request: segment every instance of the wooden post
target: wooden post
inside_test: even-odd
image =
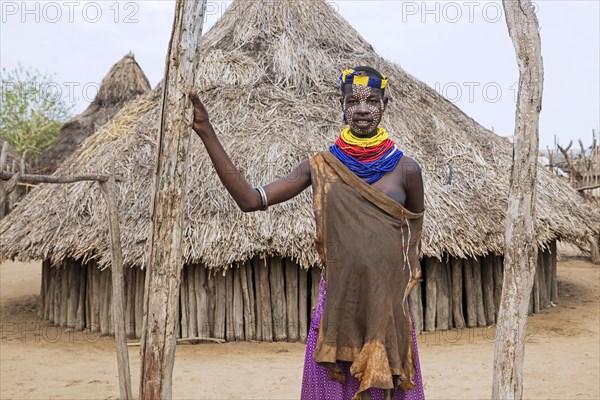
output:
[[[452,329],[454,327],[453,318],[453,307],[452,284],[452,273],[451,260],[449,256],[446,256],[446,260],[444,263],[444,267],[446,280],[445,285],[446,283],[446,289],[447,309],[448,329]]]
[[[540,311],[547,307],[549,303],[547,294],[546,283],[546,266],[545,259],[543,251],[538,250],[538,260],[539,272],[538,270],[539,276],[538,281],[540,296]]]
[[[287,320],[287,341],[294,342],[298,340],[299,319],[298,316],[298,272],[299,266],[290,259],[284,259],[285,273],[285,288],[286,296],[285,294],[287,310],[286,308]]]
[[[100,294],[103,288],[102,283],[101,273],[96,262],[92,262],[91,270],[92,274],[93,286],[93,293],[91,297],[91,326],[92,332],[100,332],[101,323],[100,320],[101,309]]]
[[[469,258],[463,260],[462,264],[463,268],[463,278],[465,291],[466,311],[467,314],[466,319],[466,326],[470,328],[477,326],[476,302],[475,289],[475,285],[473,281],[473,260]]]
[[[113,287],[112,279],[109,279],[107,283],[108,284],[107,297],[106,295],[108,314],[108,335],[115,337],[115,326],[114,321],[116,316],[115,315],[113,305],[113,301],[112,297],[114,292],[112,287]],[[112,272],[111,275],[112,278]]]
[[[256,325],[256,317],[254,304],[255,294],[252,276],[252,260],[248,260],[244,265],[240,266],[241,280],[244,311],[244,332],[246,340],[255,340],[256,336],[255,323]]]
[[[308,299],[308,270],[300,267],[299,272],[299,298],[298,302],[299,310],[299,340],[302,342],[306,342],[308,333],[309,323],[308,323],[310,316],[309,312]]]
[[[441,266],[438,260],[433,257],[427,257],[425,263],[425,295],[426,303],[424,313],[424,329],[427,331],[434,331],[436,327],[437,295],[437,277],[440,273]]]
[[[551,262],[551,294],[550,298],[553,303],[558,303],[557,275],[557,241],[555,240],[551,242],[550,250],[552,255]]]
[[[318,303],[321,274],[322,272],[320,268],[314,266],[310,268],[311,278],[311,317]]]
[[[53,308],[52,307],[53,318],[52,320],[55,326],[60,326],[60,300],[62,291],[62,287],[61,276],[62,275],[60,266],[56,266],[53,270],[54,274],[54,281]]]
[[[146,269],[135,268],[135,274],[136,288],[135,292],[136,296],[135,303],[135,334],[136,338],[141,338],[143,327],[143,314],[144,292],[145,277],[146,273]]]
[[[451,287],[452,293],[452,306],[453,304],[452,313],[455,328],[465,328],[465,323],[463,311],[463,290],[462,267],[462,259],[453,256],[450,261],[451,265],[451,278],[452,283]]]
[[[221,339],[226,339],[226,305],[227,299],[226,276],[220,271],[214,275],[215,287],[215,301],[214,324],[214,338]]]
[[[110,335],[109,328],[109,299],[111,294],[109,284],[110,280],[109,279],[110,270],[106,269],[101,272],[101,284],[99,294],[99,298],[100,316],[99,321],[101,336]]]
[[[42,310],[41,317],[45,319],[50,319],[49,317],[50,305],[52,289],[52,265],[49,260],[45,260],[42,264],[42,289],[44,294],[44,298],[41,301],[43,307]]]
[[[262,310],[262,304],[261,297],[262,295],[260,278],[260,271],[262,267],[262,261],[259,257],[255,257],[250,261],[252,261],[254,285],[255,291],[255,295],[256,303],[255,301],[256,314],[255,323],[256,339],[259,341],[263,341]]]
[[[273,341],[273,325],[270,288],[269,279],[269,273],[267,260],[266,258],[260,260],[257,270],[258,274],[258,292],[257,301],[260,305],[261,317],[258,321],[261,327],[262,333],[262,341],[269,342]]]
[[[76,320],[76,324],[75,328],[80,331],[84,329],[86,325],[85,304],[86,293],[87,271],[88,270],[87,265],[81,265],[80,263],[79,267],[79,298],[77,302]]]
[[[75,329],[77,322],[77,313],[79,297],[79,291],[80,287],[79,282],[80,276],[79,278],[81,266],[80,263],[74,260],[69,260],[68,265],[67,273],[68,279],[69,293],[67,319],[67,327]]]
[[[196,282],[195,275],[198,269],[193,265],[187,265],[186,268],[187,272],[186,273],[187,280],[189,316],[188,323],[189,323],[188,330],[189,337],[199,337],[198,328],[198,323],[197,319],[198,315],[196,295],[199,290],[196,286]]]
[[[86,265],[86,280],[85,284],[86,288],[85,293],[85,324],[84,328],[86,328],[92,331],[92,308],[91,297],[93,293],[93,284],[92,280],[93,276],[92,273],[93,273],[92,269],[94,265],[90,260]]]
[[[38,317],[42,318],[46,318],[46,308],[49,286],[50,278],[49,280],[51,265],[49,260],[44,260],[42,263],[42,271],[41,282],[40,297],[38,305]]]
[[[52,266],[49,261],[50,266],[48,274],[49,283],[48,286],[48,292],[46,296],[46,302],[44,312],[44,317],[50,321],[53,321],[54,303],[55,283],[56,285],[55,278],[55,272],[56,268]]]
[[[210,337],[215,337],[215,322],[216,300],[217,294],[216,287],[216,275],[213,271],[207,270],[207,274],[208,312],[208,323],[209,327]]]
[[[269,258],[270,265],[269,272],[269,277],[271,296],[273,327],[273,335],[275,341],[285,341],[287,338],[287,319],[286,310],[287,306],[285,297],[283,259],[278,256],[273,256]]]
[[[436,267],[438,270],[436,273],[437,280],[436,284],[437,288],[436,315],[436,330],[446,330],[450,328],[449,319],[451,308],[449,301],[452,297],[449,295],[448,276],[448,267],[446,263],[438,261]]]
[[[482,257],[475,257],[472,264],[473,270],[473,281],[475,293],[477,318],[477,324],[480,328],[486,326],[486,320],[483,301],[482,271]]]
[[[226,329],[225,334],[226,340],[230,342],[235,341],[234,322],[233,308],[234,298],[233,266],[230,266],[230,268],[226,269],[225,281],[226,301]]]
[[[493,279],[494,257],[492,254],[488,254],[482,260],[482,274],[483,296],[483,300],[486,320],[488,325],[493,325],[496,321],[496,315],[494,301],[494,283]]]
[[[198,67],[197,60],[207,0],[177,0],[175,6],[175,17],[166,61],[159,131],[157,138],[156,168],[153,189],[148,270],[149,277],[144,307],[145,317],[140,349],[141,359],[140,386],[140,399],[170,399],[172,395],[172,375],[175,358],[176,341],[175,333],[178,310],[177,296],[180,284],[180,271],[183,265],[182,254],[183,240],[183,206],[185,199],[186,175],[188,167],[188,153],[191,135],[192,108],[186,94],[194,87],[194,74]]]
[[[547,249],[543,253],[544,260],[545,278],[545,282],[546,300],[547,302],[546,307],[550,307],[552,302],[551,298],[552,284],[552,254],[550,250],[551,244],[550,242]]]
[[[136,338],[135,330],[136,318],[136,276],[137,268],[130,267],[126,269],[128,278],[126,282],[127,291],[126,296],[128,300],[126,315],[127,325],[126,330],[128,338],[132,339]]]
[[[188,307],[189,303],[188,301],[187,278],[186,280],[187,269],[183,268],[181,272],[182,275],[179,293],[179,304],[180,302],[179,312],[181,315],[179,319],[179,324],[176,324],[175,329],[181,331],[180,337],[185,338],[192,337],[189,333],[189,328],[188,324],[189,312]]]
[[[197,264],[193,266],[196,270],[195,274],[196,284],[195,283],[196,293],[197,311],[198,333],[199,337],[205,339],[210,337],[209,310],[209,302],[208,295],[209,291],[208,284],[208,272],[204,265]]]
[[[232,307],[234,339],[237,341],[241,341],[245,340],[244,319],[243,315],[244,311],[242,283],[242,275],[241,271],[245,268],[245,264],[237,264],[231,271],[233,274],[233,309]]]
[[[111,265],[112,287],[112,310],[118,366],[120,395],[122,399],[132,399],[132,394],[128,351],[126,341],[124,299],[123,262],[120,235],[120,231],[118,215],[117,188],[114,174],[111,174],[109,180],[99,183],[107,206],[112,260]]]
[[[503,257],[500,255],[494,255],[494,267],[493,271],[494,287],[494,301],[496,317],[496,322],[499,311],[500,303],[502,291],[503,275]]]
[[[59,319],[61,327],[66,327],[68,319],[67,317],[68,313],[69,277],[69,259],[63,261],[60,270],[61,291],[60,306],[60,319]]]
[[[415,326],[415,330],[418,334],[423,331],[423,314],[422,291],[422,282],[420,281],[413,287],[409,296],[409,307],[413,321]]]
[[[532,301],[533,307],[533,313],[539,313],[540,309],[540,292],[539,283],[540,269],[541,265],[540,264],[539,253],[536,259],[534,277],[532,287],[533,303]]]
[[[537,261],[537,249],[535,237],[536,196],[537,178],[537,160],[539,144],[539,114],[541,109],[543,85],[543,66],[539,26],[534,6],[530,0],[503,0],[504,11],[509,33],[515,48],[520,73],[513,147],[513,161],[511,170],[505,235],[503,287],[497,327],[495,345],[492,399],[521,399],[523,395],[522,369],[523,365],[527,314],[527,300],[532,287]]]

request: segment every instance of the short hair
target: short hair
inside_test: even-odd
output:
[[[357,66],[352,69],[356,72],[362,72],[367,76],[383,80],[384,79],[385,79],[383,75],[375,69],[369,66]],[[385,87],[384,89],[380,89],[382,92],[382,96],[385,95]],[[342,88],[342,92],[346,93],[345,92],[345,88]]]

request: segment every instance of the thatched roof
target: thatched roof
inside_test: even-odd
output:
[[[422,249],[427,256],[440,256],[445,253],[462,257],[502,251],[512,144],[481,126],[433,90],[393,64],[381,58],[349,24],[322,0],[290,0],[283,2],[262,2],[239,0],[233,3],[218,23],[203,37],[197,83],[217,132],[230,156],[252,184],[264,184],[287,174],[295,165],[331,144],[342,127],[336,80],[341,69],[357,65],[371,65],[390,76],[388,94],[391,99],[383,124],[402,149],[422,164],[425,179],[426,207]],[[265,212],[243,214],[223,188],[198,137],[192,140],[183,250],[186,262],[203,263],[210,267],[219,267],[263,253],[274,253],[294,258],[304,266],[319,263],[313,244],[315,231],[310,190]],[[150,195],[160,102],[158,90],[129,104],[84,143],[80,151],[69,159],[70,170],[58,169],[60,173],[107,170],[111,164],[126,180],[119,185],[120,211],[125,263],[144,266],[149,223]],[[104,202],[96,185],[83,183],[59,187],[42,186],[31,194],[29,202],[0,224],[0,258],[39,258],[92,257],[107,265],[110,259]],[[537,241],[540,245],[554,239],[580,240],[588,237],[600,218],[597,212],[578,206],[579,196],[567,183],[540,169],[538,178]]]
[[[133,54],[129,53],[113,66],[107,75],[103,79],[97,94],[93,101],[84,112],[72,118],[63,125],[58,136],[48,148],[42,153],[37,162],[39,172],[52,174],[67,157],[73,153],[84,140],[95,132],[97,128],[109,121],[124,104],[140,95],[148,93],[151,89],[149,81],[136,61]]]

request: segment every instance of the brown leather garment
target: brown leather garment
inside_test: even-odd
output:
[[[351,361],[351,374],[360,380],[359,390],[354,398],[359,398],[367,388],[394,389],[400,387],[406,391],[414,387],[416,370],[412,344],[412,327],[406,300],[410,289],[421,278],[418,249],[424,213],[415,214],[407,210],[399,203],[360,179],[328,151],[322,151],[310,160],[317,231],[316,247],[325,266],[327,286],[326,302],[313,359],[317,362],[329,368],[332,379],[344,380],[337,361]],[[404,232],[405,248],[403,252],[402,239]],[[404,254],[407,250],[407,263]]]

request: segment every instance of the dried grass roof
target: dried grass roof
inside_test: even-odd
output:
[[[68,120],[62,127],[58,136],[53,142],[42,154],[37,161],[39,172],[51,174],[57,169],[61,162],[74,152],[83,141],[92,134],[102,125],[111,119],[124,104],[140,95],[150,92],[151,88],[147,78],[135,59],[133,54],[129,53],[118,62],[112,66],[109,72],[103,79],[97,94],[93,101],[84,112]]]
[[[347,22],[322,0],[290,0],[283,2],[262,2],[237,0],[204,38],[197,83],[217,132],[233,160],[252,184],[263,184],[285,175],[300,162],[333,143],[342,127],[336,80],[340,70],[354,65],[371,65],[390,77],[390,103],[383,122],[402,149],[421,163],[424,171],[426,210],[423,238],[423,254],[433,257],[446,253],[460,257],[502,252],[512,144],[481,126],[433,90],[393,64],[381,58]],[[258,254],[278,254],[291,257],[305,267],[319,263],[313,244],[315,228],[310,190],[265,212],[243,214],[223,188],[199,139],[193,138],[191,153],[183,253],[185,260],[219,268]],[[125,263],[143,267],[149,226],[150,192],[160,102],[158,90],[129,104],[85,142],[80,151],[68,160],[58,173],[106,171],[111,163],[126,180],[119,185],[120,211]],[[44,185],[31,194],[27,205],[16,210],[0,226],[0,258],[38,259],[49,258],[57,261],[67,257],[97,258],[104,265],[110,260],[105,207],[96,184],[82,183],[60,187]],[[540,169],[538,174],[537,243],[541,245],[557,238],[575,241],[587,239],[600,220],[598,212],[579,204],[579,195],[565,182]]]

